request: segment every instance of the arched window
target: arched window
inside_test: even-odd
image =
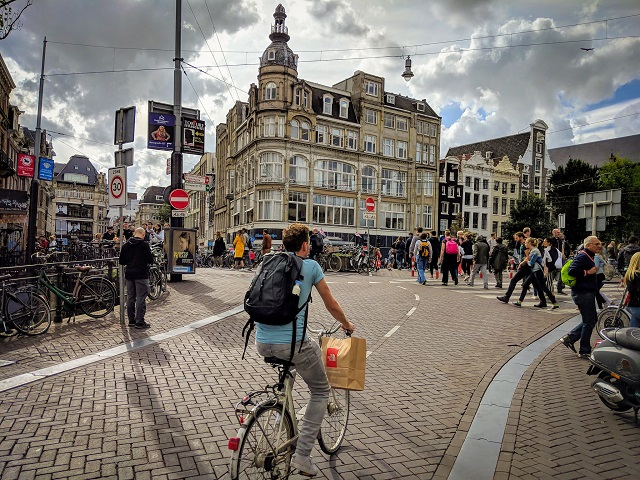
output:
[[[300,125],[298,121],[296,120],[292,120],[291,123],[291,138],[294,139],[299,139],[300,137]]]
[[[377,191],[376,186],[376,172],[374,168],[370,166],[364,166],[361,171],[361,188],[363,193],[374,193]]]
[[[340,111],[339,116],[342,118],[347,118],[348,116],[348,108],[349,104],[348,100],[344,99],[340,99]]]
[[[277,98],[277,88],[275,83],[274,82],[270,82],[266,84],[265,89],[265,99],[268,100],[273,100]]]
[[[294,156],[290,158],[289,165],[289,178],[290,182],[300,184],[306,185],[308,181],[308,168],[306,159],[300,156]]]
[[[310,124],[306,122],[303,121],[301,124],[301,139],[304,140],[309,141],[310,139]]]
[[[274,152],[268,152],[261,154],[259,167],[260,175],[259,182],[283,182],[283,158],[281,154]]]

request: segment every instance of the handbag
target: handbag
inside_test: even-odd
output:
[[[327,377],[331,386],[335,388],[359,391],[364,390],[366,365],[366,339],[357,337],[349,337],[342,339],[331,337],[322,337],[321,341],[323,360]]]

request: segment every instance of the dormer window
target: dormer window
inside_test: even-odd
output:
[[[485,158],[487,159],[491,159],[492,152],[488,151],[485,154]]]
[[[421,112],[425,111],[425,105],[422,103],[418,103],[416,106],[418,111],[422,111]]]
[[[275,100],[277,96],[277,88],[275,83],[273,82],[268,82],[265,88],[265,99],[268,100]]]
[[[276,57],[276,54],[274,50],[269,50],[267,56],[268,54],[268,60],[270,61],[274,61]]]
[[[332,107],[333,101],[332,97],[328,95],[325,95],[323,99],[323,114],[331,115],[332,111]]]
[[[349,101],[345,99],[341,99],[340,102],[340,111],[339,116],[342,118],[346,118],[348,117],[348,113]]]
[[[394,104],[395,104],[395,96],[391,94],[387,94],[386,97],[386,99],[387,103]]]
[[[78,166],[76,165],[74,165],[74,169],[77,170],[78,170]]]

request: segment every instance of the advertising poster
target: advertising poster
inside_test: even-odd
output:
[[[196,232],[192,230],[179,230],[171,229],[172,239],[171,266],[172,267],[170,273],[195,273],[195,248],[196,240],[195,238]]]
[[[204,154],[205,133],[205,122],[201,120],[198,120],[183,118],[182,123],[183,140],[182,147],[182,152],[191,154],[202,155]]]
[[[170,114],[153,113],[149,113],[148,141],[147,148],[161,150],[173,150],[174,146],[175,126],[175,116]]]
[[[38,177],[40,180],[51,181],[53,180],[54,162],[53,160],[44,157],[40,157],[39,167],[38,172]]]
[[[33,155],[23,154],[19,154],[17,162],[17,176],[28,177],[33,178],[35,170],[35,158]]]
[[[56,203],[56,217],[66,217],[67,215],[67,204],[60,203]]]

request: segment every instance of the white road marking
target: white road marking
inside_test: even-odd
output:
[[[391,329],[391,330],[383,337],[388,338],[400,328],[400,325],[397,325]]]
[[[366,353],[366,357],[368,358],[372,352],[373,351],[367,351]]]
[[[418,301],[420,300],[420,298],[418,294],[414,294],[415,300]]]
[[[416,308],[415,306],[411,308],[406,315],[407,316],[409,316],[413,314],[417,308],[417,306]]]

